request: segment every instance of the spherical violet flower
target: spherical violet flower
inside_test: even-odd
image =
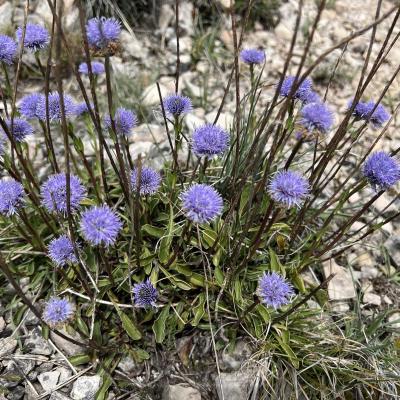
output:
[[[163,104],[166,114],[167,114],[173,117],[177,117],[181,115],[189,113],[192,109],[192,103],[189,97],[183,96],[177,93],[166,96],[163,100]]]
[[[139,191],[140,195],[151,195],[157,192],[160,186],[161,182],[161,175],[155,170],[149,167],[142,167],[141,170],[139,183],[140,185]],[[138,172],[137,168],[132,170],[130,178],[131,182],[131,187],[133,192],[137,192],[138,180]]]
[[[69,301],[66,298],[52,297],[46,302],[43,314],[43,320],[52,328],[56,328],[61,327],[66,324],[72,320],[75,312],[75,306]]]
[[[117,134],[122,135],[128,136],[132,133],[132,129],[137,125],[137,118],[135,114],[131,111],[124,108],[118,108],[116,112],[114,118],[115,128]],[[109,115],[104,118],[104,121],[107,129],[112,130],[112,125],[110,116]]]
[[[94,245],[103,245],[107,247],[115,243],[117,237],[122,227],[122,224],[118,216],[111,208],[106,205],[101,206],[94,206],[85,211],[82,216],[80,227],[84,238],[90,243]]]
[[[48,114],[50,122],[60,122],[62,119],[62,111],[61,106],[60,97],[58,92],[53,92],[48,94]],[[63,94],[64,106],[64,110],[65,118],[68,118],[74,115],[75,111],[75,105],[71,97],[67,94]],[[41,121],[46,121],[46,99],[44,95],[37,103],[36,111],[36,115]]]
[[[75,115],[77,116],[81,116],[89,113],[89,109],[87,104],[85,103],[87,102],[82,102],[75,105]],[[90,109],[93,110],[94,110],[94,104],[92,103],[90,103]]]
[[[156,301],[158,296],[158,292],[156,288],[152,284],[149,278],[143,282],[133,285],[134,302],[136,307],[140,307],[144,308],[153,307],[156,305]]]
[[[310,78],[306,78],[300,85],[296,91],[292,96],[293,98],[298,99],[303,102],[308,102],[312,91],[312,82]],[[284,97],[288,97],[290,93],[295,80],[295,76],[287,76],[283,81],[280,90],[280,95]],[[296,80],[296,86],[299,81],[300,77]]]
[[[0,215],[6,216],[10,216],[15,214],[19,208],[23,205],[24,197],[25,193],[22,184],[17,181],[13,179],[2,179],[0,182]]]
[[[50,258],[56,265],[61,267],[66,265],[70,263],[77,263],[78,261],[74,251],[74,246],[72,241],[67,235],[63,235],[58,238],[52,240],[48,247],[48,253]]]
[[[50,41],[50,35],[47,29],[41,26],[36,24],[28,23],[26,26],[24,41],[24,47],[32,51],[37,51],[45,48],[49,45]],[[23,32],[23,28],[19,26],[16,32],[17,39],[19,42],[22,40]]]
[[[33,128],[31,124],[30,124],[25,120],[21,118],[14,118],[12,122],[9,118],[5,120],[9,132],[17,142],[22,142],[25,138],[27,136],[33,134],[34,129]]]
[[[119,21],[114,18],[109,18],[102,17],[98,18],[93,18],[88,20],[86,27],[88,41],[91,46],[99,49],[103,49],[109,45],[109,44],[118,40],[121,30],[121,26]]]
[[[19,106],[19,111],[21,115],[28,119],[36,118],[38,117],[37,108],[39,103],[43,101],[45,101],[45,96],[43,94],[37,93],[33,93],[23,97],[20,101]]]
[[[223,154],[229,147],[229,134],[224,130],[220,127],[215,125],[210,124],[206,124],[195,129],[192,139],[192,149],[194,154],[200,157],[204,156],[208,158],[212,158],[214,156],[219,156]]]
[[[216,219],[222,213],[223,207],[223,200],[219,193],[211,186],[204,184],[194,184],[181,194],[182,208],[184,213],[187,218],[192,221],[199,224],[208,223]]]
[[[265,59],[265,54],[264,50],[260,49],[253,48],[249,48],[247,49],[243,49],[240,53],[240,57],[243,62],[247,64],[253,65],[256,64],[260,64],[264,63]]]
[[[352,114],[358,119],[361,119],[366,121],[371,122],[374,128],[378,128],[382,126],[386,122],[390,119],[390,115],[382,104],[378,104],[377,107],[375,101],[363,102],[361,101],[356,104]],[[350,100],[348,104],[348,108],[350,108],[354,100]],[[375,105],[376,109],[374,111]]]
[[[51,176],[41,185],[41,192],[42,202],[46,209],[51,212],[57,212],[65,214],[67,213],[67,183],[66,174],[60,173]],[[80,207],[80,203],[86,195],[86,190],[81,181],[77,176],[70,174],[70,206],[71,212],[75,212]]]
[[[317,131],[325,134],[332,128],[333,122],[333,114],[331,110],[323,103],[309,103],[302,108],[300,114],[301,114],[300,123],[303,126],[310,132]]]
[[[0,35],[0,62],[9,65],[13,64],[17,51],[17,45],[15,41],[10,37],[6,35]]]
[[[285,280],[282,276],[275,272],[265,273],[259,280],[257,294],[260,298],[261,302],[275,309],[279,308],[289,303],[291,297],[294,293],[293,287]]]
[[[301,202],[308,196],[310,188],[307,179],[299,173],[291,170],[285,170],[277,173],[270,182],[268,186],[268,192],[275,201],[289,208],[296,206],[300,206]]]
[[[311,90],[303,96],[303,100],[302,100],[304,104],[315,103],[322,103],[322,101],[320,97],[315,91]]]
[[[363,175],[364,175],[375,190],[385,190],[394,185],[399,181],[400,177],[400,165],[398,161],[393,157],[383,151],[378,151],[373,153],[368,157],[363,166],[362,171]]]
[[[95,75],[99,75],[104,73],[105,72],[105,68],[103,63],[96,61],[92,61],[91,63],[92,73]],[[89,75],[89,71],[88,64],[85,62],[84,62],[80,64],[79,67],[78,71],[82,74]]]

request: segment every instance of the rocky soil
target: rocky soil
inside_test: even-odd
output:
[[[66,358],[81,353],[81,349],[55,336],[45,342],[33,316],[27,311],[18,327],[12,323],[13,316],[4,303],[0,305],[0,399],[92,400],[101,384],[101,377],[95,374],[95,364],[84,363],[75,368]],[[149,31],[122,32],[121,41],[122,49],[112,60],[116,96],[122,104],[137,111],[141,122],[131,139],[131,150],[134,158],[140,154],[156,166],[160,166],[169,155],[169,147],[166,140],[155,82],[159,81],[163,95],[174,91],[176,44],[173,9],[167,2],[161,9],[157,29]],[[396,282],[396,269],[400,264],[400,222],[391,222],[368,242],[358,244],[340,261],[329,260],[324,266],[325,274],[336,273],[328,289],[332,311],[342,315],[359,303],[363,313],[369,315],[383,309],[398,309],[400,305],[399,275]],[[181,0],[181,61],[180,90],[192,97],[195,107],[193,113],[186,117],[186,126],[189,131],[200,124],[214,120],[230,69],[233,45],[229,19],[224,12],[224,1],[220,0],[221,15],[219,25],[207,31],[199,28],[196,11],[190,2]],[[122,359],[116,371],[137,387],[137,392],[120,397],[113,391],[108,398],[137,399],[137,393],[150,393],[139,398],[162,398],[166,400],[200,400],[202,393],[220,389],[212,376],[200,379],[179,366],[185,343],[180,343],[169,368],[162,374],[149,363],[139,367],[131,358]],[[297,0],[289,0],[281,5],[282,20],[273,30],[266,30],[260,24],[245,34],[244,45],[264,47],[268,55],[263,77],[265,88],[260,104],[266,104],[271,97],[288,48],[296,18]],[[313,58],[348,35],[373,21],[378,0],[353,1],[337,0],[328,2],[331,6],[324,11],[311,53]],[[354,92],[367,50],[370,31],[349,43],[327,96],[327,100],[340,118]],[[251,382],[250,375],[237,371],[251,353],[247,343],[239,342],[235,352],[222,354],[222,385],[225,391],[225,399],[234,400],[244,399]],[[398,45],[391,50],[386,61],[366,92],[369,97],[376,98],[399,63],[400,49]],[[0,1],[0,32],[8,32],[23,21],[23,2]],[[313,74],[316,90],[323,95],[332,70],[341,54],[341,50],[336,50]],[[306,32],[316,11],[314,1],[308,0],[305,4],[301,35],[290,72],[294,73],[299,62]],[[45,0],[32,0],[30,4],[30,21],[51,24],[51,13]],[[399,117],[395,116],[385,138],[377,146],[386,150],[395,150],[400,144]],[[71,0],[66,2],[65,28],[71,36],[71,42],[79,29],[78,12]],[[400,78],[396,77],[384,100],[384,104],[393,112],[400,99]],[[233,121],[234,99],[229,96],[219,122],[229,128]],[[372,60],[376,57],[390,23],[388,19],[376,31],[377,40],[372,50]],[[38,80],[30,78],[20,86],[20,97],[26,93],[43,90]],[[45,155],[36,150],[34,136],[30,145],[41,174],[46,174]],[[80,101],[78,87],[72,78],[66,78],[64,88]],[[384,210],[391,198],[385,195],[374,206],[377,211]],[[400,329],[400,312],[389,315],[394,328]],[[202,347],[206,338],[196,335],[188,339]],[[394,5],[389,1],[383,1],[382,14]],[[384,211],[388,215],[398,209],[397,202]],[[24,61],[26,66],[33,65],[34,61],[27,55]],[[161,391],[157,383],[162,379],[166,383]],[[242,79],[242,91],[246,90],[246,79]],[[99,87],[106,85],[100,78]],[[307,278],[315,281],[315,277],[311,275]]]

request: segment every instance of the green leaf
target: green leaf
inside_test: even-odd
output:
[[[194,308],[194,318],[191,323],[193,326],[197,326],[203,317],[205,313],[204,305],[206,300],[204,292],[199,295],[199,304],[195,307]]]
[[[71,364],[75,366],[86,364],[89,362],[90,362],[90,356],[86,354],[80,354],[71,357],[68,359]]]
[[[171,204],[170,206],[170,214],[169,218],[167,234],[161,239],[160,243],[160,247],[158,253],[158,255],[160,262],[164,264],[167,263],[170,257],[170,251],[173,235],[174,219],[173,208]]]
[[[269,251],[271,267],[272,271],[278,272],[284,276],[285,276],[285,270],[278,257],[274,251],[270,248],[269,247]]]
[[[149,224],[146,224],[142,226],[142,230],[151,236],[157,238],[161,238],[164,236],[165,232],[165,231],[163,228],[155,227]]]
[[[155,335],[155,339],[157,343],[161,343],[164,341],[166,333],[165,334],[166,326],[166,321],[168,317],[169,313],[170,305],[166,305],[163,309],[158,317],[155,321],[152,328]]]
[[[298,369],[299,367],[299,361],[296,355],[291,348],[288,343],[284,343],[286,342],[279,336],[278,335],[274,335],[276,338],[279,344],[282,349],[286,354],[294,367]]]

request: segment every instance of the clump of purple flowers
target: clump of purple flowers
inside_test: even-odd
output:
[[[370,155],[364,163],[362,171],[364,175],[375,190],[385,190],[394,185],[399,181],[400,177],[400,165],[396,159],[392,157],[384,151],[377,151]]]
[[[158,292],[156,288],[152,284],[149,278],[143,282],[134,285],[133,287],[134,301],[136,306],[144,308],[153,307],[156,305],[156,301],[158,296]]]
[[[206,156],[204,157],[211,158],[214,156],[219,156],[223,154],[228,148],[229,144],[229,134],[224,130],[220,127],[212,124],[207,124],[195,129],[193,134],[192,141],[192,147],[193,153],[199,157]]]
[[[310,191],[308,180],[299,173],[294,171],[286,170],[288,171],[281,171],[276,174],[268,185],[268,191],[273,199],[279,203],[289,208],[296,206],[300,206],[301,202],[306,198]]]
[[[0,35],[0,62],[5,63],[3,64],[11,65],[14,61],[16,55],[17,49],[17,45],[15,41],[10,37],[6,35]]]
[[[223,209],[223,200],[219,193],[211,186],[204,184],[195,184],[181,194],[182,208],[184,213],[187,218],[192,221],[199,224],[211,222],[221,214]]]
[[[105,68],[103,63],[96,61],[92,61],[91,64],[92,73],[95,75],[99,75],[104,73],[105,72]],[[89,75],[89,71],[88,64],[85,62],[84,62],[79,65],[79,69],[78,69],[81,74]]]
[[[43,320],[52,328],[56,328],[61,327],[65,324],[71,321],[74,315],[75,311],[75,306],[69,301],[65,298],[51,297],[46,303],[43,314]]]
[[[333,124],[333,114],[331,110],[323,103],[311,103],[306,105],[301,109],[301,113],[300,124],[306,128],[310,132],[317,131],[326,134],[331,128]]]
[[[372,101],[367,102],[358,102],[353,110],[353,114],[357,119],[361,119],[372,123],[373,127],[377,128],[381,127],[384,123],[390,119],[390,114],[388,113],[383,105],[379,104],[376,107],[376,103]],[[349,108],[353,102],[349,101]]]
[[[306,103],[310,102],[310,100],[315,99],[315,95],[312,89],[312,82],[310,78],[306,78],[300,85],[296,91],[292,95],[293,98],[298,99],[303,102]],[[293,85],[295,81],[295,76],[287,76],[283,81],[280,90],[280,95],[284,97],[288,97],[291,91]],[[300,77],[296,80],[296,86],[299,81]]]
[[[34,93],[27,95],[22,98],[19,105],[19,111],[24,117],[29,119],[36,118],[38,117],[37,108],[38,108],[38,104],[45,100],[45,96],[43,94],[37,93]]]
[[[42,202],[46,209],[52,212],[67,213],[67,181],[66,174],[61,173],[50,176],[47,180],[41,187],[41,192]],[[81,202],[86,194],[86,190],[78,177],[71,174],[70,177],[70,208],[72,212],[76,211],[79,207]]]
[[[103,245],[107,247],[115,243],[117,237],[122,227],[122,224],[118,216],[111,208],[106,205],[94,206],[84,212],[82,216],[80,227],[84,238],[93,245]]]
[[[75,105],[75,113],[77,116],[81,116],[85,114],[89,113],[89,109],[87,104],[86,102],[82,102]],[[93,110],[94,110],[94,104],[92,103],[90,103],[90,109]]]
[[[192,109],[192,103],[189,97],[183,96],[179,94],[172,94],[167,96],[163,100],[163,105],[166,113],[173,117],[177,117],[183,114],[189,113]]]
[[[138,169],[136,168],[132,171],[130,177],[132,190],[135,192],[137,191],[138,184],[139,182],[139,191],[140,195],[151,195],[157,192],[160,186],[161,182],[161,176],[158,172],[153,169],[149,167],[141,167],[140,179],[138,183]]]
[[[49,256],[54,263],[58,266],[64,266],[70,263],[77,263],[78,261],[74,251],[74,247],[73,243],[69,237],[64,235],[52,240],[48,246],[48,250]]]
[[[262,277],[259,280],[257,292],[258,296],[261,298],[261,302],[267,305],[276,309],[281,307],[289,303],[291,297],[294,293],[293,287],[280,275],[277,273],[273,272],[271,273],[264,273]]]
[[[48,112],[49,120],[59,122],[62,120],[62,111],[59,93],[55,92],[53,93],[49,93],[48,98]],[[63,94],[64,108],[64,113],[66,118],[73,116],[75,112],[75,105],[71,97],[67,94]],[[46,121],[46,100],[45,95],[38,100],[36,108],[36,115],[41,121]]]
[[[0,181],[0,215],[6,216],[10,216],[16,213],[17,210],[22,206],[24,198],[24,190],[22,185],[17,181],[13,179],[4,180],[4,179]]]
[[[107,47],[110,43],[117,41],[121,31],[121,26],[119,21],[114,18],[109,18],[102,17],[98,18],[93,18],[88,21],[86,27],[88,41],[91,46],[99,49],[103,49]]]
[[[253,65],[256,64],[262,64],[265,60],[265,54],[264,50],[253,48],[247,48],[249,49],[244,49],[240,52],[240,56],[241,60],[247,64]]]
[[[8,128],[9,132],[17,142],[22,142],[25,138],[27,136],[33,134],[33,128],[31,124],[30,124],[25,120],[21,118],[14,118],[12,122],[11,119],[6,119],[5,121]]]
[[[118,108],[115,114],[114,119],[116,133],[120,135],[124,135],[128,136],[132,133],[132,129],[137,125],[137,118],[135,114],[131,111],[124,108]],[[110,130],[112,129],[111,116],[107,115],[104,120],[106,127]]]
[[[24,41],[24,47],[32,51],[37,51],[43,49],[47,47],[50,41],[50,36],[48,30],[40,25],[29,23],[26,26]],[[16,34],[19,43],[22,39],[23,33],[23,27],[18,27]]]

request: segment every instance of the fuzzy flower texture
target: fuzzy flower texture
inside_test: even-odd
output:
[[[4,179],[0,181],[0,194],[1,192],[0,201],[0,215],[6,216],[10,216],[16,213],[23,203],[24,193],[23,185],[15,180],[13,179],[6,180]]]
[[[131,111],[124,108],[118,108],[114,116],[115,129],[117,134],[122,135],[128,136],[132,133],[132,129],[137,125],[137,118],[135,114]],[[112,130],[112,125],[110,116],[109,115],[104,118],[104,122],[108,130]]]
[[[153,169],[148,167],[142,167],[140,175],[140,179],[138,183],[138,170],[135,168],[131,173],[131,183],[132,191],[136,192],[138,184],[139,182],[139,192],[141,196],[147,195],[151,195],[157,192],[160,186],[161,182],[161,177],[159,173]]]
[[[400,166],[399,162],[384,151],[377,151],[369,156],[365,162],[362,170],[363,174],[367,179],[371,185],[375,190],[385,190],[396,184],[400,178]]]
[[[39,25],[28,23],[26,26],[24,41],[24,47],[34,52],[43,49],[47,47],[50,41],[50,36],[48,30],[43,27]],[[18,41],[21,42],[23,34],[23,27],[18,27],[16,34]]]
[[[182,208],[184,213],[188,219],[196,223],[202,224],[203,223],[209,223],[221,215],[223,208],[223,200],[219,193],[211,186],[204,184],[195,184],[181,194]]]
[[[113,18],[109,18],[102,17],[98,18],[93,18],[88,21],[86,27],[88,41],[91,46],[98,49],[103,49],[107,47],[110,43],[117,41],[120,34],[121,30],[120,22]]]
[[[279,203],[289,208],[296,206],[300,206],[301,202],[306,198],[309,192],[309,184],[306,178],[305,178],[300,174],[296,172],[288,170],[289,171],[281,171],[277,173],[268,185],[268,191],[273,199]]]
[[[223,154],[228,148],[229,144],[229,134],[221,128],[217,126],[210,124],[206,124],[196,129],[193,134],[192,141],[192,147],[193,153],[199,157],[203,157],[211,158],[214,156],[219,156]]]
[[[67,213],[67,181],[65,173],[61,173],[50,176],[47,180],[41,187],[41,195],[43,204],[49,212]],[[70,207],[72,212],[76,211],[79,207],[82,200],[86,194],[86,190],[77,176],[70,174]]]
[[[48,98],[48,114],[50,122],[60,122],[62,119],[62,110],[60,98],[58,91],[53,93],[49,93]],[[46,122],[46,100],[45,96],[41,96],[38,100],[36,104],[35,116],[41,120]],[[64,113],[66,118],[73,116],[75,113],[75,105],[72,99],[69,95],[63,94],[64,108]],[[34,106],[32,103],[32,111]]]
[[[54,263],[58,266],[64,266],[70,263],[77,263],[78,260],[74,252],[74,248],[73,244],[71,240],[68,236],[64,235],[52,240],[48,246],[48,250],[49,256]]]
[[[310,103],[301,108],[301,113],[300,124],[306,128],[310,132],[316,131],[325,134],[332,128],[333,122],[333,114],[329,108],[323,103]]]
[[[312,82],[310,78],[306,78],[300,85],[293,95],[292,95],[294,99],[297,99],[306,104],[311,103],[319,102],[320,100],[318,95],[313,91],[312,86]],[[280,90],[279,94],[284,97],[288,97],[291,91],[293,85],[295,81],[295,76],[287,76],[283,81]]]
[[[48,300],[45,306],[43,314],[43,319],[50,327],[54,328],[61,327],[72,319],[74,315],[75,309],[74,305],[66,299],[57,297],[53,297]]]
[[[7,126],[10,133],[17,142],[22,142],[25,138],[27,136],[33,134],[33,127],[25,120],[21,118],[14,118],[13,122],[11,119],[6,119],[5,122]]]
[[[265,54],[264,50],[253,48],[249,48],[247,49],[243,49],[240,53],[240,57],[243,62],[250,65],[258,64],[262,64],[265,60]]]
[[[94,206],[84,212],[82,216],[80,227],[84,238],[90,243],[94,245],[103,245],[107,247],[115,243],[117,237],[122,227],[122,223],[116,213],[111,208],[106,205]]]
[[[15,41],[10,37],[6,35],[0,35],[0,62],[10,66],[13,62],[15,58],[17,50],[17,45]]]
[[[163,106],[167,114],[173,117],[177,117],[181,115],[189,113],[192,109],[192,102],[188,97],[177,94],[171,94],[163,99]]]
[[[38,117],[37,109],[40,102],[45,101],[45,97],[43,94],[37,93],[33,93],[28,95],[27,95],[22,98],[19,104],[19,111],[21,115],[28,119],[32,119]]]
[[[386,110],[380,103],[376,107],[376,103],[372,101],[367,102],[358,102],[353,111],[353,115],[357,118],[370,122],[374,128],[378,128],[382,126],[387,121],[390,119],[390,114]],[[349,101],[349,108],[353,102]]]
[[[133,285],[134,302],[137,307],[146,308],[156,305],[155,301],[156,302],[158,295],[157,289],[153,285],[148,278],[146,281]]]
[[[280,275],[274,272],[270,273],[266,273],[260,278],[258,286],[257,293],[263,303],[267,305],[276,309],[282,307],[290,302],[290,298],[294,293],[292,286]]]
[[[99,75],[104,73],[105,72],[105,68],[103,63],[97,61],[93,61],[89,64],[91,64],[92,73],[95,75]],[[89,75],[89,71],[88,64],[85,62],[84,62],[80,64],[79,67],[78,71],[82,74],[87,75]]]

